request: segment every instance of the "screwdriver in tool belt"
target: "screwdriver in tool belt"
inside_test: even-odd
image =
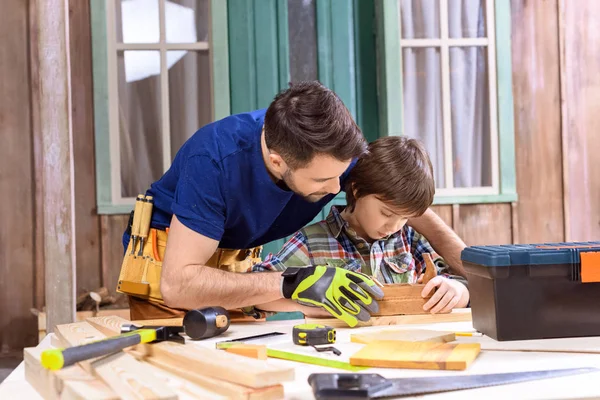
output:
[[[140,246],[138,256],[142,256],[143,254],[144,243],[149,233],[151,220],[153,204],[153,196],[146,196],[143,204],[142,211],[142,217],[140,223],[140,230],[139,234],[140,240]]]
[[[143,205],[145,201],[145,195],[139,194],[136,199],[134,211],[134,215],[132,224],[131,229],[131,238],[132,244],[131,251],[131,255],[135,255],[136,242],[139,236],[140,232],[140,223],[142,216]]]

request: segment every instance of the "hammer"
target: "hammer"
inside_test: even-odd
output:
[[[43,367],[52,370],[58,370],[82,361],[114,353],[134,345],[142,343],[151,343],[163,341],[175,341],[183,344],[185,340],[179,333],[185,333],[193,340],[205,339],[219,335],[226,331],[231,323],[228,312],[223,307],[210,307],[202,309],[190,310],[185,315],[182,326],[149,326],[123,325],[121,329],[121,335],[90,343],[78,346],[45,350],[41,355],[41,363]]]

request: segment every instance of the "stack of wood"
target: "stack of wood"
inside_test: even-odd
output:
[[[175,399],[279,399],[284,397],[282,382],[294,380],[294,368],[274,366],[265,361],[206,347],[196,344],[182,344],[171,342],[139,345],[114,354],[89,360],[55,371],[46,370],[40,363],[42,349],[38,347],[24,349],[25,375],[28,382],[46,399],[126,399],[130,398]],[[119,317],[94,317],[81,322],[56,326],[53,345],[59,347],[76,346],[120,334],[121,323],[132,323]]]

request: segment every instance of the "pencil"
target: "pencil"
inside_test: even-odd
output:
[[[455,332],[455,335],[458,336],[483,336],[483,334],[479,332]]]

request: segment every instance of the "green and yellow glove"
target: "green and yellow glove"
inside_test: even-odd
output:
[[[375,299],[383,299],[383,291],[374,281],[365,275],[337,267],[315,266],[307,267],[290,267],[283,272],[282,291],[284,297],[293,300],[302,305],[321,307],[337,318],[344,321],[351,327],[357,326],[358,321],[369,321],[371,313],[378,312],[379,306]]]

